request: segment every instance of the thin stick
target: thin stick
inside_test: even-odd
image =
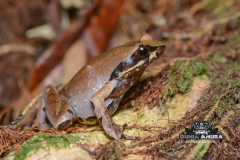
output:
[[[41,93],[39,94],[31,100],[31,102],[24,108],[23,112],[20,113],[16,120],[12,121],[9,125],[5,126],[2,126],[9,129],[14,129],[21,121],[24,117],[25,115],[33,106],[42,96],[42,93]]]

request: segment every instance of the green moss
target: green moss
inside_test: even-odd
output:
[[[193,79],[194,77],[198,77],[203,78],[207,76],[211,80],[217,81],[216,77],[218,77],[220,72],[216,67],[217,66],[212,64],[216,63],[220,65],[224,65],[223,67],[225,71],[228,71],[232,69],[235,70],[240,70],[238,63],[234,63],[230,64],[229,63],[228,59],[223,55],[215,53],[209,53],[210,58],[211,57],[210,61],[209,59],[201,58],[201,57],[190,61],[182,60],[177,60],[174,64],[170,66],[170,68],[167,72],[167,76],[168,78],[165,83],[166,84],[163,88],[164,94],[166,96],[173,96],[178,92],[183,93],[187,91],[192,85]],[[226,77],[225,80],[228,84],[232,84],[238,86],[238,82],[235,80],[230,79]],[[216,87],[215,90],[217,89]]]
[[[184,92],[191,86],[193,79],[194,75],[192,75],[196,72],[199,74],[202,73],[203,67],[202,69],[203,65],[204,64],[196,63],[196,67],[195,64],[193,68],[193,64],[189,64],[188,62],[181,60],[177,60],[174,65],[172,65],[170,69],[168,71],[169,79],[165,82],[170,84],[168,85],[166,85],[164,89],[164,93],[171,96],[175,94],[176,92],[177,91],[172,89],[177,86],[179,88],[180,92]],[[197,71],[193,71],[195,68]]]
[[[168,94],[170,96],[174,95],[174,93],[175,93],[170,85],[166,85],[168,86],[164,87],[164,94]]]
[[[113,147],[114,145],[112,141],[109,145],[109,147]]]
[[[221,115],[224,110],[225,109],[221,106],[219,106],[217,112],[219,116]]]
[[[119,159],[122,153],[121,152],[120,148],[119,148],[117,145],[114,153],[113,153],[111,157],[114,159]]]
[[[213,57],[213,62],[220,64],[223,63],[223,59],[222,55],[218,54],[214,54]]]
[[[203,0],[202,3],[202,7],[207,9],[211,9],[212,7],[216,7],[218,4],[219,3],[218,0],[213,0],[215,1],[209,0]]]
[[[239,43],[240,39],[240,35],[238,35],[235,37],[224,46],[223,45],[223,49],[228,49],[226,50],[233,49],[231,48],[235,46]]]
[[[208,148],[209,148],[211,143],[208,143],[206,140],[205,144],[203,140],[201,140],[201,143],[199,143],[194,147],[194,151],[193,155],[194,155],[193,159],[202,159],[206,154],[208,150]]]
[[[210,53],[211,60],[205,60],[201,58],[190,61],[181,60],[177,60],[174,64],[169,67],[171,68],[167,71],[167,75],[168,79],[166,80],[166,84],[163,89],[164,91],[164,95],[167,96],[172,96],[178,92],[184,93],[185,92],[192,86],[193,78],[196,77],[204,75],[209,77],[211,81],[212,80],[215,79],[219,74],[218,70],[216,68],[212,63],[216,63],[220,65],[224,65],[225,66],[223,68],[227,71],[231,69],[238,70],[240,70],[240,68],[238,64],[237,63],[233,64],[228,64],[228,59],[223,56],[224,55],[214,53]],[[230,79],[226,79],[226,81],[232,80]],[[233,82],[229,82],[227,83],[231,83]],[[175,89],[178,88],[178,90]]]
[[[56,135],[50,135],[40,134],[31,138],[24,144],[22,149],[20,150],[19,157],[17,156],[13,159],[16,160],[22,160],[26,159],[29,152],[31,152],[36,153],[39,149],[43,149],[47,151],[49,151],[50,147],[51,146],[57,149],[61,147],[68,147],[70,144],[68,140],[65,137]],[[65,135],[74,142],[79,140],[79,138],[69,134],[67,134]],[[46,144],[42,143],[45,142],[46,142]]]
[[[188,86],[188,82],[187,81],[185,82],[180,83],[182,82],[178,83],[177,82],[178,87],[179,87],[181,92],[183,92],[187,90]]]
[[[234,71],[230,71],[227,75],[224,76],[220,79],[213,82],[212,95],[214,96],[206,96],[204,101],[212,101],[213,105],[217,103],[218,107],[217,106],[216,112],[219,117],[221,117],[223,113],[233,109],[238,109],[236,104],[239,99],[239,91],[238,93],[240,86],[240,80],[238,72]]]
[[[108,146],[109,151],[111,147],[113,151],[111,155],[111,158],[115,159],[119,159],[122,153],[121,154],[121,149],[119,148],[119,144],[117,143],[114,144],[114,142],[111,142]]]
[[[232,5],[234,3],[231,3],[231,1],[215,0],[203,0],[202,3],[202,8],[205,9],[209,10],[210,11],[212,16],[216,16],[219,17],[219,16],[221,17],[225,15],[225,14],[229,9]]]
[[[209,78],[205,75],[199,75],[195,77],[199,79],[202,80],[209,80]]]
[[[230,64],[226,65],[225,69],[223,70],[225,71],[229,71],[230,69],[238,71],[240,70],[240,67],[238,63],[233,63],[235,64]]]
[[[196,75],[199,75],[203,73],[204,71],[204,64],[200,62],[196,62],[194,68],[194,69],[196,73]],[[209,65],[209,60],[207,64]]]

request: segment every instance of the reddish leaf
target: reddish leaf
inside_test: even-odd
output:
[[[116,1],[108,0],[103,0],[105,1],[101,1],[99,9],[97,14],[94,16],[92,18],[90,25],[88,26],[84,35],[84,39],[87,45],[88,53],[88,58],[91,59],[93,58],[104,51],[113,32],[116,26],[119,19],[119,17],[124,0],[114,0]]]

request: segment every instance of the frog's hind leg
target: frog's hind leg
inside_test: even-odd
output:
[[[67,98],[60,98],[58,92],[54,86],[50,85],[44,90],[43,96],[45,100],[46,106],[45,108],[47,117],[50,122],[55,129],[62,130],[67,128],[71,126],[74,121],[75,121],[76,117],[74,113],[73,109],[71,105],[68,101]]]
[[[38,111],[36,119],[36,126],[40,129],[50,129],[52,126],[48,120],[47,118],[45,106],[46,106],[44,98],[43,97],[41,98],[40,99],[38,103]]]

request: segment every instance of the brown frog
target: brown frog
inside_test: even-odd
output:
[[[92,125],[97,123],[98,120],[101,124],[106,134],[113,139],[118,139],[122,138],[127,139],[137,139],[137,137],[133,137],[122,134],[122,129],[115,124],[110,116],[117,110],[120,101],[123,96],[129,89],[132,85],[136,83],[143,73],[145,69],[149,64],[162,55],[165,49],[165,45],[158,41],[154,41],[147,33],[143,33],[141,37],[138,40],[130,42],[118,47],[112,49],[96,57],[81,69],[78,72],[59,92],[51,85],[45,89],[37,117],[37,127],[46,129],[52,127],[59,130],[63,130],[72,125],[74,121],[78,120],[82,124]],[[47,123],[48,120],[51,123]]]

